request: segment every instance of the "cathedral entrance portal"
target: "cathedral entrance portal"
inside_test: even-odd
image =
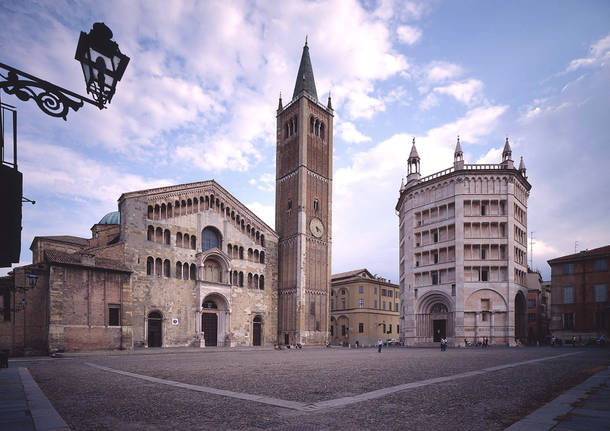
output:
[[[201,329],[203,332],[203,337],[205,342],[205,346],[217,346],[221,347],[230,342],[228,333],[229,323],[229,311],[228,304],[223,295],[216,293],[212,293],[205,297],[202,304],[201,317]]]
[[[444,320],[433,320],[433,328],[434,332],[433,339],[434,342],[440,342],[442,338],[446,338],[446,323],[447,321],[443,319]]]
[[[256,346],[261,346],[262,344],[262,320],[261,316],[256,316],[253,321],[253,345]]]
[[[217,346],[218,340],[217,341],[218,323],[218,318],[216,313],[208,312],[202,312],[202,327],[204,332],[205,346]]]
[[[162,347],[162,314],[158,311],[153,311],[148,314],[147,323],[147,343],[148,347]]]

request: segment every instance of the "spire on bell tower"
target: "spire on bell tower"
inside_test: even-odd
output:
[[[297,75],[293,96],[293,101],[303,92],[307,93],[317,101],[317,94],[313,71],[309,54],[309,49],[307,43],[307,37],[304,45],[301,59]]]
[[[327,108],[331,110],[333,109],[332,107],[331,98],[331,94],[330,89],[328,95]]]
[[[454,154],[454,169],[456,170],[463,169],[464,165],[463,153],[460,142],[460,138],[458,134],[457,139],[457,141]]]
[[[421,175],[420,174],[420,158],[417,151],[415,144],[415,136],[412,141],[412,146],[410,154],[408,160],[408,168],[407,183],[420,179]]]
[[[278,106],[278,112],[282,110],[283,108],[281,92],[280,91]]]
[[[518,169],[522,176],[527,179],[526,173],[526,169],[525,164],[523,158],[523,156],[521,156],[520,159],[519,167]]]
[[[504,168],[514,169],[514,164],[512,158],[512,151],[509,143],[509,139],[510,138],[506,137],[505,143],[502,155],[502,164]]]

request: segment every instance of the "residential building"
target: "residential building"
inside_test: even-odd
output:
[[[548,339],[550,334],[549,330],[550,316],[550,284],[543,282],[542,278],[539,272],[528,269],[527,278],[527,286],[528,290],[527,297],[527,306],[528,328],[527,343],[533,345],[544,344]]]
[[[552,306],[551,329],[552,335],[566,341],[570,340],[573,336],[577,337],[578,342],[585,342],[592,338],[598,338],[603,335],[607,338],[610,325],[610,303],[608,299],[609,295],[610,275],[609,269],[610,263],[610,245],[555,258],[548,261],[551,268],[552,298]]]
[[[459,137],[452,167],[422,178],[420,172],[420,159],[414,140],[408,162],[407,182],[401,185],[396,210],[399,214],[399,265],[401,301],[401,336],[406,345],[418,345],[436,342],[446,336],[450,344],[457,345],[479,341],[485,336],[491,343],[512,345],[526,340],[527,332],[526,280],[527,268],[527,202],[531,186],[527,180],[523,157],[518,168],[514,167],[510,145],[506,138],[500,164],[465,164]]]
[[[356,270],[333,275],[332,280],[330,302],[331,306],[330,329],[330,339],[333,344],[368,346],[376,344],[379,339],[385,342],[390,339],[398,339],[400,328],[399,315],[400,303],[398,286],[383,278],[372,274],[366,269]]]

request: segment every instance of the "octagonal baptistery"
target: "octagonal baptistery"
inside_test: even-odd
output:
[[[531,187],[527,179],[523,157],[518,168],[514,167],[507,138],[500,164],[465,164],[459,138],[454,155],[454,167],[422,178],[420,174],[420,160],[414,141],[408,161],[407,183],[402,185],[396,209],[399,214],[399,264],[401,307],[401,338],[406,345],[422,345],[439,342],[441,338],[447,338],[450,344],[462,346],[480,342],[485,338],[492,344],[513,345],[526,340],[527,334],[526,306],[527,242],[527,201]]]
[[[271,345],[277,342],[277,234],[239,201],[213,180],[126,193],[119,198],[121,239],[125,244],[125,262],[132,270],[132,313],[134,345],[153,347],[178,346],[214,346]]]

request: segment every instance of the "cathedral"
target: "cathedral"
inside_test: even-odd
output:
[[[277,112],[276,197],[275,230],[268,225],[214,180],[123,193],[118,199],[118,211],[109,213],[93,226],[91,238],[68,236],[38,236],[32,242],[32,264],[14,269],[11,275],[0,279],[0,349],[7,349],[16,354],[104,349],[131,349],[135,347],[207,346],[256,346],[279,344],[322,344],[328,339],[331,243],[333,111],[329,95],[326,105],[319,102],[307,42],[303,49],[292,98],[285,106],[280,96]]]

